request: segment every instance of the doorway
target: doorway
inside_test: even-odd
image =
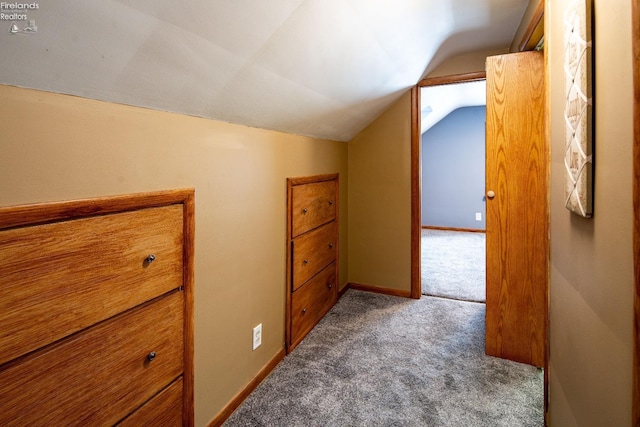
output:
[[[412,101],[411,114],[412,137],[411,148],[411,196],[412,200],[411,207],[411,297],[419,299],[422,294],[422,211],[422,146],[421,93],[421,88],[426,87],[446,85],[469,82],[484,81],[487,74],[483,71],[456,75],[424,79],[413,88],[411,94]]]
[[[548,181],[549,153],[544,121],[545,103],[544,55],[540,52],[523,52],[488,57],[486,72],[422,80],[412,92],[412,238],[413,250],[421,255],[421,145],[420,122],[421,101],[419,93],[421,87],[486,79],[487,89],[486,194],[487,199],[486,256],[487,261],[486,334],[486,354],[540,366],[546,366],[547,333],[548,225]],[[412,252],[412,297],[414,289],[422,291],[421,259]]]
[[[486,215],[484,191],[485,159],[486,82],[482,80],[422,87],[420,91],[421,105],[421,165],[422,169],[421,188],[421,267],[423,295],[484,303],[486,298],[485,283],[485,219]]]

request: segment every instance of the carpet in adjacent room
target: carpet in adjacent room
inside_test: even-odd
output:
[[[485,233],[447,230],[422,229],[422,239],[421,243],[422,251],[421,267],[422,271],[422,294],[469,301],[486,302],[486,250],[485,246],[486,238]]]

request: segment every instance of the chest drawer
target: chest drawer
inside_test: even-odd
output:
[[[6,230],[0,232],[0,331],[11,331],[9,335],[0,332],[0,364],[68,335],[178,287],[182,286],[183,264],[183,205],[168,206]],[[151,253],[156,259],[151,262],[145,261]]]
[[[182,414],[183,404],[182,400],[183,392],[183,379],[181,377],[135,412],[120,423],[118,423],[118,427],[160,426],[165,427],[182,426]]]
[[[317,273],[323,268],[336,259],[337,243],[337,227],[335,222],[332,222],[298,237],[293,240],[293,251],[292,262],[293,274],[292,291],[298,288]]]
[[[313,327],[337,301],[337,289],[336,264],[332,263],[316,276],[297,290],[292,295],[292,343],[297,344]]]
[[[184,292],[178,291],[99,324],[50,347],[28,356],[25,360],[0,372],[0,425],[7,426],[42,425],[113,425],[148,400],[183,372],[183,316]],[[155,352],[155,359],[151,357],[150,352]]]
[[[293,186],[292,191],[292,238],[313,229],[336,218],[336,180],[312,183]]]

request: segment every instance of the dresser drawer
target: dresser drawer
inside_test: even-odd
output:
[[[292,187],[292,238],[297,236],[335,219],[336,217],[336,180],[298,185]]]
[[[317,273],[323,268],[336,259],[337,245],[337,226],[334,221],[319,228],[300,236],[293,240],[293,251],[292,264],[293,272],[292,291],[298,288]]]
[[[180,378],[139,409],[117,425],[121,427],[158,426],[166,427],[181,426],[182,422],[183,404],[182,400],[183,396],[183,380]]]
[[[338,293],[337,286],[336,264],[332,263],[316,276],[297,290],[292,295],[292,306],[291,311],[292,315],[291,324],[291,329],[292,345],[294,346],[305,336],[336,302]]]
[[[12,331],[8,334],[0,333],[0,364],[66,336],[182,285],[183,265],[183,205],[168,206],[0,231],[0,331]],[[153,262],[144,262],[151,253],[156,257]]]
[[[18,363],[12,364],[0,372],[0,426],[47,425],[112,425],[125,417],[182,374],[183,370],[183,314],[184,292],[178,291],[99,324],[40,351],[29,355]],[[151,361],[151,352],[155,352],[155,358]]]

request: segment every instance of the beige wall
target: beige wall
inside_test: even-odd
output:
[[[410,285],[410,96],[408,92],[348,144],[283,134],[197,118],[0,85],[0,116],[4,121],[0,141],[0,206],[184,187],[196,187],[196,424],[204,425],[281,349],[284,336],[285,228],[285,177],[341,172],[341,245],[340,280],[409,291]],[[597,26],[596,183],[595,218],[580,220],[564,209],[562,163],[563,135],[562,13],[568,0],[547,1],[546,20],[550,86],[551,165],[551,268],[550,309],[551,333],[550,405],[552,426],[629,425],[631,405],[632,313],[631,198],[632,105],[630,11],[629,3],[596,1]],[[483,70],[485,57],[503,50],[457,56],[439,66],[429,77]],[[263,322],[263,346],[251,352],[251,327]]]
[[[451,57],[446,60],[440,65],[428,74],[427,78],[448,76],[473,72],[485,71],[485,67],[486,57],[508,53],[510,49],[506,48],[497,48],[488,50],[463,54]]]
[[[411,150],[411,98],[409,90],[348,144],[349,200],[349,281],[362,284],[409,292],[411,288],[411,179],[410,172]],[[501,48],[455,56],[445,61],[427,77],[436,77],[460,74],[485,70],[486,56],[507,53],[508,48]]]
[[[562,66],[563,42],[563,13],[569,0],[547,0],[545,17],[546,45],[548,50],[551,141],[551,264],[550,291],[550,419],[552,427],[591,426],[631,426],[632,334],[633,311],[632,208],[632,124],[631,2],[595,0],[596,37],[595,42],[595,187],[594,218],[583,220],[564,209],[563,135],[564,78]]]
[[[411,197],[410,165],[411,133],[411,97],[408,91],[383,114],[348,143],[349,195],[349,228],[348,232],[349,248],[349,281],[357,283],[391,289],[409,291],[411,287],[410,279]]]
[[[191,117],[0,85],[2,128],[0,135],[0,206],[37,202],[62,200],[184,187],[196,187],[195,318],[195,385],[196,425],[205,425],[284,346],[286,177],[338,172],[341,176],[341,245],[340,282],[346,282],[347,144],[289,135]],[[263,345],[255,352],[251,350],[252,327],[263,323]]]

